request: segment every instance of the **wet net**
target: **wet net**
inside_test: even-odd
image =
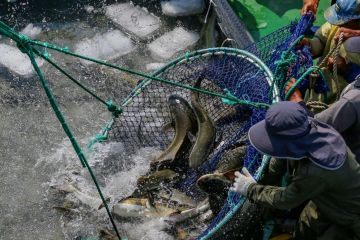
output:
[[[296,43],[311,27],[313,20],[313,15],[305,15],[299,22],[295,22],[271,34],[260,41],[246,48],[246,51],[252,53],[264,62],[275,75],[275,79],[257,62],[238,51],[224,48],[201,51],[183,57],[174,61],[153,74],[154,76],[193,87],[197,79],[202,78],[200,89],[226,95],[230,95],[245,101],[270,104],[274,101],[286,98],[282,90],[286,82],[292,77],[298,78],[313,64],[310,52],[307,47],[296,48]],[[174,136],[174,132],[163,132],[162,127],[171,120],[168,104],[168,98],[172,95],[178,95],[190,102],[191,95],[194,91],[148,79],[144,79],[123,103],[123,113],[114,121],[109,134],[110,140],[123,141],[130,152],[138,148],[152,146],[164,150]],[[184,180],[178,184],[178,188],[193,196],[197,193],[195,183],[198,177],[204,174],[213,172],[226,150],[230,148],[246,135],[250,127],[265,118],[266,109],[258,106],[232,104],[218,97],[200,93],[200,103],[214,122],[216,129],[216,140],[222,143],[215,149],[199,168],[188,171]],[[240,206],[244,200],[238,195],[230,192],[226,201],[220,213],[200,237],[204,239],[222,225],[227,215],[232,214],[235,206]],[[247,148],[244,163],[253,175],[259,170],[263,157],[246,141]],[[236,113],[229,116],[229,112]],[[258,171],[258,176],[262,175]]]
[[[272,77],[271,73],[265,69],[250,56],[241,51],[233,49],[221,48],[196,52],[190,57],[181,58],[155,73],[155,76],[175,82],[193,86],[197,79],[202,78],[200,89],[225,95],[231,95],[245,102],[253,102],[267,104],[272,104],[269,93],[271,87]],[[144,79],[123,106],[123,113],[114,123],[110,132],[110,139],[125,141],[130,151],[142,146],[148,146],[164,148],[169,144],[174,136],[174,132],[166,133],[161,128],[171,120],[168,104],[168,98],[172,95],[179,95],[190,103],[190,95],[198,93],[179,87],[175,87],[163,83]],[[199,168],[189,170],[184,181],[179,184],[179,188],[192,196],[197,190],[192,188],[198,176],[207,173],[214,171],[224,151],[237,142],[248,130],[250,126],[263,119],[266,109],[260,106],[242,105],[232,104],[221,98],[205,94],[199,94],[200,103],[214,122],[218,142],[222,142],[221,146],[213,150],[208,159]],[[249,148],[249,159],[255,159]],[[261,162],[261,156],[257,156],[256,162]],[[257,163],[250,169],[256,169]]]
[[[274,81],[271,86],[279,89],[280,100],[285,100],[285,95],[283,89],[286,83],[293,77],[297,79],[303,75],[313,64],[313,62],[309,48],[304,46],[297,48],[295,44],[308,32],[312,25],[314,18],[310,13],[302,17],[299,22],[295,22],[265,37],[259,42],[248,47],[247,51],[251,52],[258,56],[270,69],[274,74]],[[209,226],[201,235],[198,239],[208,239],[225,224],[236,211],[241,211],[241,207],[246,199],[236,194],[229,191],[227,200],[220,212]],[[262,157],[252,146],[248,146],[244,164],[257,179],[261,178],[263,172],[263,168],[270,159]],[[308,82],[302,83],[301,87],[306,89]],[[274,92],[269,90],[268,95]],[[260,164],[263,158],[263,165]],[[262,119],[265,117],[261,115]]]

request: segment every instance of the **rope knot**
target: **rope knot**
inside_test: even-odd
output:
[[[31,46],[30,44],[31,40],[28,36],[21,34],[19,34],[17,40],[15,40],[17,45],[17,46],[21,52],[25,53],[29,53],[30,51]]]
[[[117,108],[119,107],[115,105],[112,100],[110,100],[106,102],[108,109],[113,115],[114,117],[118,117],[123,111],[121,108]]]

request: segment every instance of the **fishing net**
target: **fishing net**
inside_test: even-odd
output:
[[[286,82],[292,77],[298,78],[313,64],[310,52],[307,47],[296,47],[297,40],[312,26],[313,15],[305,15],[299,22],[295,22],[271,34],[260,41],[246,48],[246,51],[254,54],[266,64],[275,75],[275,80],[271,82],[271,76],[259,63],[238,51],[223,48],[197,52],[176,60],[153,74],[153,76],[190,86],[194,84],[199,77],[204,79],[201,83],[200,89],[225,95],[231,95],[241,100],[252,102],[271,104],[278,96],[283,100],[285,96],[282,90]],[[192,91],[187,89],[148,79],[144,79],[123,103],[123,113],[114,122],[109,133],[110,139],[125,142],[129,152],[143,146],[151,146],[163,149],[169,144],[174,136],[174,132],[165,132],[161,129],[166,123],[171,121],[168,105],[168,98],[172,95],[178,95],[189,101]],[[206,94],[200,94],[200,103],[215,123],[217,139],[222,140],[222,144],[212,151],[211,155],[199,168],[189,170],[184,181],[179,184],[178,188],[190,194],[197,194],[194,185],[197,178],[203,174],[213,172],[224,153],[228,149],[247,133],[250,127],[265,118],[266,109],[249,105],[233,105],[223,99]],[[230,192],[224,206],[219,214],[200,237],[208,236],[211,231],[218,227],[229,213],[233,213],[234,206],[239,205],[245,200],[238,195]],[[246,141],[247,148],[244,163],[253,175],[259,170],[263,157]],[[236,114],[232,116],[227,116],[231,109],[235,109]]]
[[[280,97],[283,101],[285,98],[285,94],[283,90],[285,84],[289,81],[291,77],[298,78],[302,76],[313,64],[313,62],[309,48],[304,46],[299,47],[295,46],[302,36],[308,32],[311,27],[314,19],[312,14],[307,14],[302,17],[299,22],[295,22],[265,37],[260,41],[248,47],[246,50],[255,54],[267,65],[274,74],[274,81],[272,87],[276,86],[279,90]],[[211,238],[213,234],[223,226],[237,210],[241,209],[241,205],[245,202],[244,198],[232,192],[229,192],[227,200],[220,212],[208,227],[201,235],[198,239],[206,239]],[[250,171],[257,179],[261,178],[263,169],[260,168],[259,160],[264,158],[252,147],[248,145],[247,153],[245,159],[245,166],[250,167]],[[304,82],[301,83],[301,87],[305,89],[308,83]],[[274,92],[270,91],[267,93],[270,94]]]
[[[200,89],[214,93],[233,96],[245,103],[253,102],[271,105],[272,101],[269,96],[272,79],[270,71],[257,60],[253,55],[239,50],[223,48],[195,52],[192,56],[186,56],[175,61],[155,73],[154,76],[190,86],[193,86],[198,78],[202,78]],[[174,132],[163,132],[162,127],[171,120],[168,104],[168,98],[172,95],[178,95],[190,102],[190,97],[193,91],[180,87],[176,87],[161,82],[144,79],[124,103],[123,112],[120,117],[115,120],[109,133],[109,137],[113,140],[124,141],[129,151],[145,146],[158,147],[163,150],[171,141],[174,136]],[[177,186],[192,195],[195,191],[192,187],[199,175],[214,171],[225,150],[238,141],[248,130],[250,126],[263,119],[266,111],[265,107],[248,104],[238,105],[211,94],[199,94],[200,103],[214,122],[216,129],[216,139],[222,142],[221,146],[213,150],[208,159],[199,168],[189,170],[186,179]],[[261,161],[261,156],[254,158],[250,147],[247,152],[250,158],[258,163],[246,163],[249,167],[252,165],[255,170]]]

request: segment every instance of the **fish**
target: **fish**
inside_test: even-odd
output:
[[[205,161],[215,145],[216,134],[216,130],[213,122],[206,111],[201,105],[199,98],[199,94],[196,90],[191,93],[191,105],[194,111],[197,121],[197,128],[198,128],[195,142],[191,150],[189,157],[189,168],[195,168]],[[196,81],[194,85],[195,88],[200,88],[201,83],[203,78],[199,77]]]
[[[155,190],[163,186],[163,184],[170,183],[174,183],[176,180],[180,175],[177,173],[169,169],[165,169],[163,170],[157,171],[150,174],[144,176],[140,176],[137,181],[137,188],[132,195],[133,196],[142,196],[149,192],[150,191]]]
[[[115,216],[119,217],[132,218],[137,217],[160,218],[167,217],[175,213],[183,211],[184,209],[175,207],[160,203],[152,203],[149,198],[133,198],[132,197],[122,200],[115,204],[112,211]]]
[[[170,196],[166,193],[162,192],[149,194],[149,197],[145,198],[138,198],[130,197],[122,200],[115,204],[112,211],[115,216],[125,218],[133,218],[142,217],[157,218],[161,218],[167,222],[174,224],[181,222],[199,215],[200,214],[207,211],[210,207],[208,201],[204,201],[199,204],[196,203],[190,199],[186,195],[175,189],[170,189],[174,196]]]
[[[62,185],[52,186],[50,187],[53,188],[63,192],[75,194],[73,195],[82,203],[96,210],[98,210],[102,209],[103,205],[103,203],[100,197],[96,196],[95,194],[83,191],[71,184],[66,184]],[[106,198],[106,202],[110,202],[110,198]]]
[[[182,211],[179,213],[175,213],[171,215],[166,219],[164,219],[168,222],[173,223],[179,223],[198,216],[203,213],[207,212],[209,210],[210,206],[210,205],[207,199],[197,206],[193,208],[186,210]]]
[[[183,98],[177,95],[171,95],[168,99],[169,108],[172,120],[171,123],[175,131],[175,135],[172,141],[164,151],[156,158],[152,160],[150,164],[151,170],[160,170],[166,168],[176,169],[177,168],[185,168],[187,167],[184,161],[182,161],[189,150],[191,146],[191,142],[188,135],[190,133],[195,133],[196,129],[197,122],[193,111],[191,107],[187,101]]]
[[[212,9],[208,19],[207,20],[204,24],[201,30],[200,37],[200,41],[199,45],[203,46],[205,48],[209,48],[216,47],[216,30],[215,32],[216,22],[217,16],[215,11]]]
[[[219,173],[224,173],[224,174],[230,171],[238,170],[242,168],[244,163],[244,159],[246,152],[247,147],[243,141],[240,146],[237,146],[234,148],[226,150],[222,156],[221,160],[219,162],[216,167],[216,172]]]
[[[107,229],[100,229],[99,231],[99,235],[100,239],[105,240],[118,240],[118,237],[113,233],[109,230]]]
[[[252,109],[250,107],[242,105],[237,105],[233,106],[227,105],[225,106],[224,106],[222,111],[217,114],[218,115],[214,117],[214,121],[216,126],[221,127],[224,125],[230,124],[236,121],[237,122],[242,122],[248,120],[252,113]]]
[[[188,196],[184,193],[174,188],[169,188],[167,189],[161,189],[157,192],[152,193],[154,198],[165,201],[168,203],[177,205],[182,206],[189,207],[193,208],[197,206],[197,204],[192,198]]]
[[[227,193],[235,179],[235,171],[241,169],[243,165],[243,160],[246,150],[246,145],[241,145],[227,151],[223,154],[222,158],[218,164],[216,169],[214,173],[202,175],[197,181],[197,186],[209,196],[210,207],[214,214],[219,213],[227,197]]]

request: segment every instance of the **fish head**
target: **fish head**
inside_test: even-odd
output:
[[[173,120],[175,122],[185,117],[189,118],[192,126],[191,129],[191,133],[195,134],[197,130],[197,120],[194,112],[187,100],[186,101],[183,97],[174,94],[169,96],[168,101],[169,110]]]
[[[178,95],[170,95],[168,99],[168,103],[169,107],[171,113],[176,113],[180,112],[187,113],[191,110],[190,104],[182,97]]]

